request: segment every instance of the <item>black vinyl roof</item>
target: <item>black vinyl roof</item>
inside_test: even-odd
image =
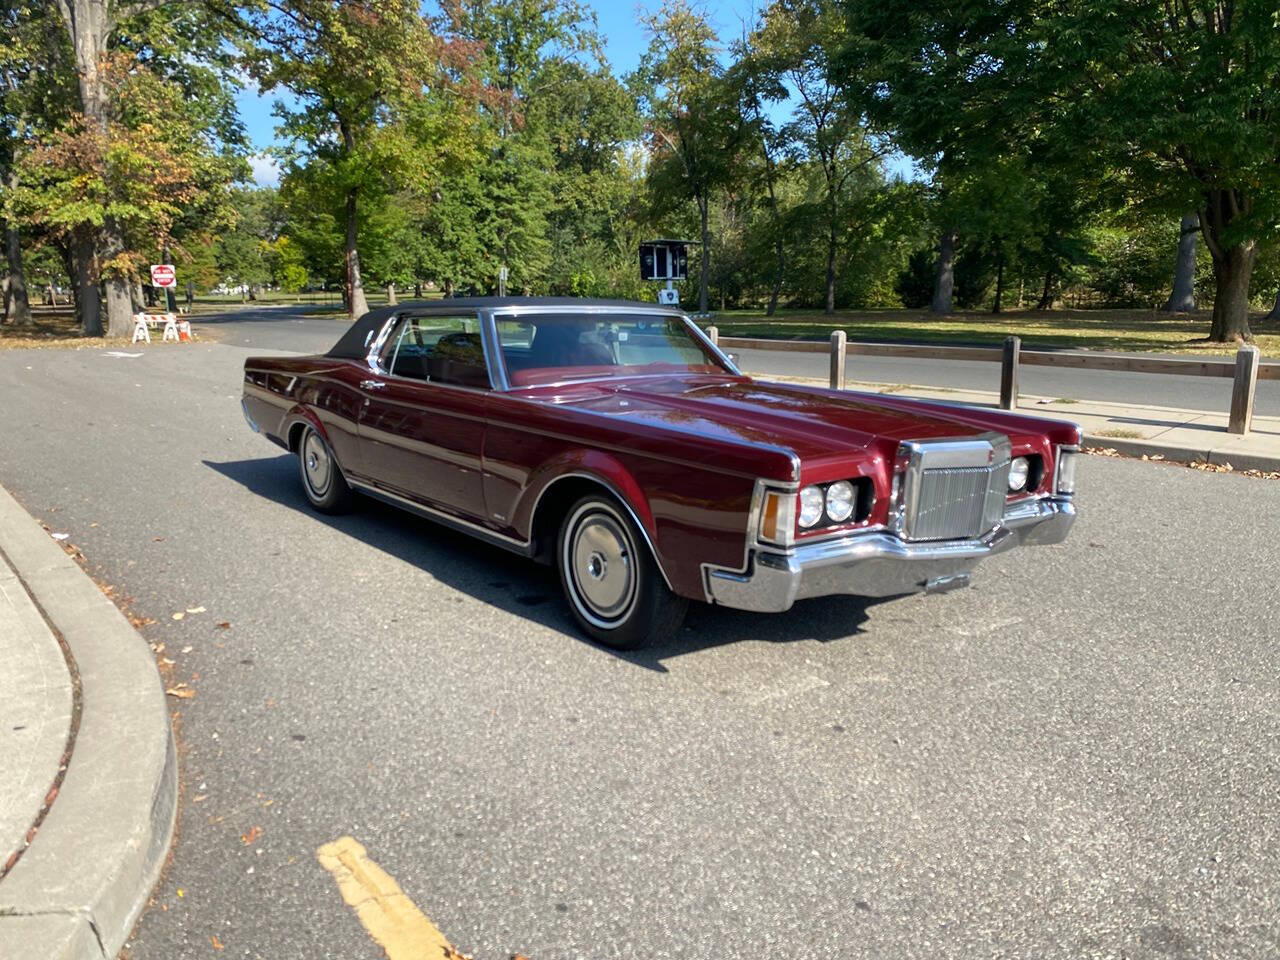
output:
[[[356,320],[327,354],[331,357],[362,359],[367,356],[371,334],[376,334],[390,317],[401,313],[424,311],[475,311],[519,306],[584,307],[600,307],[662,309],[660,304],[637,301],[564,297],[470,297],[407,301],[371,310]],[[672,308],[672,312],[678,312],[678,308]]]

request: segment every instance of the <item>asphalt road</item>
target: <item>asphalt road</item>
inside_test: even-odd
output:
[[[1226,413],[1230,407],[1232,382],[1225,378],[1190,377],[1032,366],[1023,366],[1020,371],[1020,392],[1029,395],[1161,406]],[[298,319],[296,309],[280,307],[245,313],[233,313],[214,318],[198,317],[196,321],[218,326],[227,343],[309,352],[327,349],[348,325],[342,319]],[[998,398],[1001,368],[998,363],[848,356],[845,375],[851,380],[987,391]],[[767,374],[827,378],[829,369],[828,355],[758,350],[734,350],[745,370]],[[1280,416],[1280,381],[1264,380],[1257,384],[1254,412],[1260,416]]]
[[[853,599],[807,600],[786,616],[759,616],[695,606],[678,643],[643,655],[617,656],[577,637],[548,571],[378,505],[335,519],[307,510],[292,460],[245,427],[237,404],[242,360],[267,343],[239,344],[240,323],[222,344],[154,347],[135,359],[93,351],[0,352],[0,483],[85,552],[91,570],[123,592],[196,698],[172,703],[181,713],[181,827],[172,865],[128,952],[132,960],[226,957],[373,960],[381,955],[314,856],[320,845],[354,835],[444,933],[476,959],[633,958],[1280,957],[1280,678],[1274,649],[1280,626],[1280,484],[1141,462],[1089,458],[1081,465],[1082,517],[1066,545],[1008,553],[984,565],[969,591],[867,604]]]

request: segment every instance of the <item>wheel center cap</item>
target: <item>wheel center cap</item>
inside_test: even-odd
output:
[[[308,468],[314,470],[318,464],[318,460],[315,454],[311,452],[308,456],[307,464],[308,462]]]
[[[598,580],[603,579],[607,570],[607,563],[604,557],[600,553],[596,552],[591,554],[587,563],[587,573],[594,579]]]

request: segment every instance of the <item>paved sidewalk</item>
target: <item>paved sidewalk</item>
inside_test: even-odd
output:
[[[70,731],[73,704],[71,675],[60,646],[9,564],[0,554],[0,680],[0,878],[27,847],[29,833],[38,825],[50,791],[54,788]]]
[[[146,643],[91,580],[32,517],[0,487],[0,872],[0,960],[109,960],[117,955],[158,877],[174,830],[177,790],[175,753],[167,706],[154,661]]]
[[[1019,394],[1017,413],[1073,421],[1080,424],[1087,446],[1109,448],[1133,456],[1158,456],[1171,461],[1228,464],[1238,470],[1280,471],[1280,417],[1254,417],[1251,432],[1243,437],[1226,433],[1227,414],[1149,405],[1122,404]],[[848,380],[845,388],[995,408],[999,405],[997,392],[954,389]],[[826,385],[828,381],[806,378],[777,376],[758,370],[746,369],[747,374],[765,379]]]

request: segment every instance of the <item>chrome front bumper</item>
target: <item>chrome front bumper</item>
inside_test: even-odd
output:
[[[754,612],[783,612],[799,599],[840,594],[874,597],[894,596],[924,591],[941,591],[967,585],[972,569],[986,557],[1020,545],[1054,544],[1065,540],[1077,513],[1070,497],[1050,496],[1011,504],[999,525],[981,539],[912,543],[884,530],[867,531],[840,538],[797,546],[788,553],[755,550],[750,555],[745,573],[709,566],[704,568],[706,593],[711,602]]]

